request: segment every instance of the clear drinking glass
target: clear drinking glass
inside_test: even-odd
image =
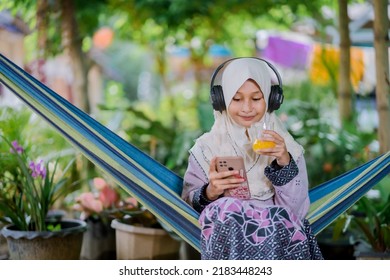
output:
[[[265,135],[264,132],[266,130],[273,130],[274,128],[273,122],[268,119],[270,118],[266,116],[263,122],[261,122],[256,125],[255,124],[256,132],[256,139],[255,139],[252,147],[255,152],[257,152],[262,149],[272,148],[276,145],[275,143],[269,135]]]

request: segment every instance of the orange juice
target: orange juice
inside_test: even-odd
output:
[[[252,147],[254,151],[260,150],[261,149],[272,148],[276,146],[276,144],[272,141],[262,140],[256,139]]]

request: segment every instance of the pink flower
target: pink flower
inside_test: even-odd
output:
[[[93,184],[95,188],[99,191],[99,195],[98,199],[102,202],[104,208],[109,208],[110,206],[114,206],[119,202],[120,198],[120,197],[117,191],[110,187],[110,186],[103,178],[97,177],[93,179]]]
[[[80,195],[76,200],[81,206],[85,212],[92,213],[100,213],[103,209],[103,203],[99,200],[97,200],[92,192],[88,192]]]
[[[118,193],[113,189],[107,185],[100,191],[99,198],[102,203],[104,208],[107,208],[111,206],[115,205],[119,202],[120,198]]]
[[[91,192],[87,192],[82,194],[76,198],[76,203],[73,207],[74,210],[82,212],[81,213],[80,219],[86,219],[90,216],[95,214],[104,216],[107,215],[114,217],[122,215],[121,210],[129,210],[133,209],[138,208],[138,203],[135,198],[130,197],[125,200],[122,200],[120,194],[117,189],[111,186],[104,178],[97,177],[92,180],[93,188]]]
[[[108,184],[103,178],[97,177],[93,179],[93,184],[95,188],[99,191],[103,190],[107,185],[108,187]]]
[[[133,197],[127,197],[124,202],[124,203],[126,207],[125,208],[129,210],[136,208],[138,208],[139,207],[137,199]]]

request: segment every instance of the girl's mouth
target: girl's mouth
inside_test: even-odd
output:
[[[255,116],[240,116],[243,120],[247,121],[251,121],[254,117]]]

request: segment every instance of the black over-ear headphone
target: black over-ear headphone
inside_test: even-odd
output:
[[[279,109],[281,104],[283,103],[284,95],[283,97],[282,81],[280,76],[277,70],[272,64],[265,60],[260,58],[254,57],[239,57],[237,58],[233,58],[226,61],[217,67],[213,74],[211,79],[210,92],[211,100],[214,110],[221,112],[227,109],[226,108],[223,91],[221,85],[214,85],[214,81],[219,71],[229,62],[233,60],[244,58],[252,58],[257,59],[266,63],[273,71],[275,73],[278,80],[278,85],[271,85],[271,88],[268,103],[268,112],[270,113],[275,110]]]

